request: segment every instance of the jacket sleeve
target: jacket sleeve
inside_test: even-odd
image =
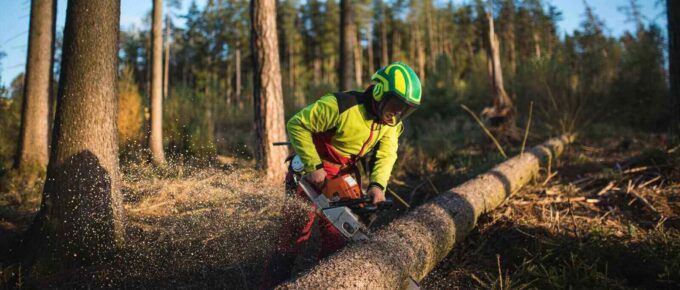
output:
[[[391,130],[390,130],[381,138],[379,146],[376,153],[376,158],[370,178],[370,183],[373,185],[377,185],[384,190],[388,183],[392,170],[397,158],[398,140],[399,137],[403,131],[403,124],[401,123]]]
[[[293,116],[287,123],[287,128],[290,140],[294,149],[301,159],[305,167],[305,171],[310,172],[316,170],[322,163],[312,139],[312,134],[326,131],[337,126],[339,119],[339,112],[336,97],[332,95],[325,95],[315,102],[304,108]]]

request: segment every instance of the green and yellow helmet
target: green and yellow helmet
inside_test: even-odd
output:
[[[385,67],[381,68],[372,76],[371,80],[374,84],[372,95],[377,105],[377,112],[383,123],[393,126],[397,124],[404,119],[419,107],[421,103],[421,84],[419,79],[415,72],[406,64],[399,62],[393,62]]]

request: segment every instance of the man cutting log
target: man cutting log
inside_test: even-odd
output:
[[[288,134],[292,145],[303,164],[305,173],[304,178],[320,190],[327,180],[345,174],[358,172],[356,168],[357,163],[369,154],[373,155],[366,169],[369,180],[369,185],[366,193],[371,199],[373,204],[379,204],[385,201],[385,191],[392,169],[397,158],[398,139],[403,130],[402,121],[417,109],[421,102],[421,85],[418,77],[410,67],[400,62],[395,62],[378,70],[371,78],[372,84],[363,92],[351,91],[327,94],[294,115],[287,123]],[[285,206],[282,215],[282,226],[275,241],[275,248],[265,267],[261,288],[268,289],[289,278],[293,264],[302,244],[309,239],[313,223],[317,215],[316,211],[309,211],[304,223],[295,222],[290,211]],[[346,244],[346,240],[334,226],[326,218],[320,218],[321,246],[319,258],[325,258],[340,249]],[[287,190],[299,198],[308,200],[307,196],[293,181],[293,172],[289,172],[286,179]]]

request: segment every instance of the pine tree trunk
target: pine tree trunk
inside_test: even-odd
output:
[[[387,66],[390,62],[388,53],[387,34],[388,27],[387,26],[388,21],[386,13],[385,3],[380,0],[380,4],[381,12],[383,17],[381,25],[381,37],[380,41],[381,45],[381,67]]]
[[[235,52],[235,95],[237,99],[241,100],[241,52],[240,48],[237,48]]]
[[[354,46],[354,56],[355,78],[355,83],[357,87],[362,87],[362,77],[363,79],[362,70],[362,60],[363,56],[361,44],[360,43],[361,39],[360,35],[361,35],[360,31],[357,27],[356,32],[356,40]]]
[[[31,280],[35,281],[57,272],[107,261],[124,241],[122,197],[119,188],[118,145],[116,124],[118,87],[117,76],[120,5],[119,0],[71,0],[68,4],[64,33],[63,52],[54,135],[41,208],[27,234],[27,262],[32,264]]]
[[[166,161],[163,149],[162,124],[162,55],[163,51],[162,44],[162,0],[153,0],[152,33],[151,41],[152,51],[151,74],[151,81],[150,94],[151,98],[150,102],[151,120],[149,136],[149,145],[152,156],[152,160],[155,165],[165,165]]]
[[[253,54],[253,62],[255,69],[253,86],[256,133],[256,166],[258,170],[264,170],[268,181],[275,183],[282,183],[285,173],[285,167],[283,162],[287,156],[287,149],[281,146],[273,146],[273,142],[287,140],[284,128],[283,96],[281,84],[281,80],[276,23],[276,6],[274,0],[251,0],[251,42]]]
[[[356,32],[354,18],[353,4],[352,0],[341,0],[341,22],[340,45],[340,65],[338,66],[339,72],[338,74],[339,78],[339,89],[342,91],[347,91],[353,89],[355,85],[354,80],[355,82],[354,51],[354,44],[356,36]]]
[[[672,113],[674,120],[673,119],[672,130],[676,132],[676,137],[680,139],[680,1],[672,0],[667,0],[668,41],[669,61],[669,78],[671,103],[673,104]]]
[[[432,13],[432,2],[433,1],[429,0],[424,2],[425,15],[427,26],[426,34],[427,40],[427,45],[429,49],[429,56],[428,60],[430,61],[429,65],[433,70],[435,67],[436,58],[438,55],[437,49],[434,37],[435,39],[434,25]]]
[[[369,75],[368,74],[369,78],[375,72],[374,61],[374,56],[373,35],[373,25],[371,25],[371,27],[368,33],[367,38],[367,53],[368,63],[367,67]]]
[[[170,53],[170,19],[166,15],[166,24],[165,55],[164,59],[163,80],[163,100],[167,99],[169,91],[168,92],[169,84],[169,75]]]
[[[509,50],[509,60],[510,64],[511,80],[516,76],[516,58],[515,35],[515,7],[514,0],[508,0],[509,10],[510,10],[507,28],[508,34],[507,42]]]
[[[31,5],[31,12],[28,50],[24,88],[24,98],[22,106],[21,125],[19,143],[14,166],[30,180],[34,179],[39,172],[46,170],[48,162],[48,149],[50,121],[50,100],[52,76],[52,68],[55,28],[56,0],[32,0]]]

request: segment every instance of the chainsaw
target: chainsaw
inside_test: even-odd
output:
[[[351,174],[342,174],[334,178],[327,179],[320,192],[303,177],[304,171],[304,166],[299,156],[295,155],[290,161],[290,167],[294,173],[293,178],[296,184],[300,186],[303,191],[315,206],[315,211],[330,222],[348,241],[359,241],[368,239],[367,235],[369,227],[362,221],[365,220],[369,221],[369,226],[376,218],[375,212],[391,208],[394,202],[390,199],[386,199],[382,204],[374,205],[370,196],[365,195],[362,190],[361,186]]]

